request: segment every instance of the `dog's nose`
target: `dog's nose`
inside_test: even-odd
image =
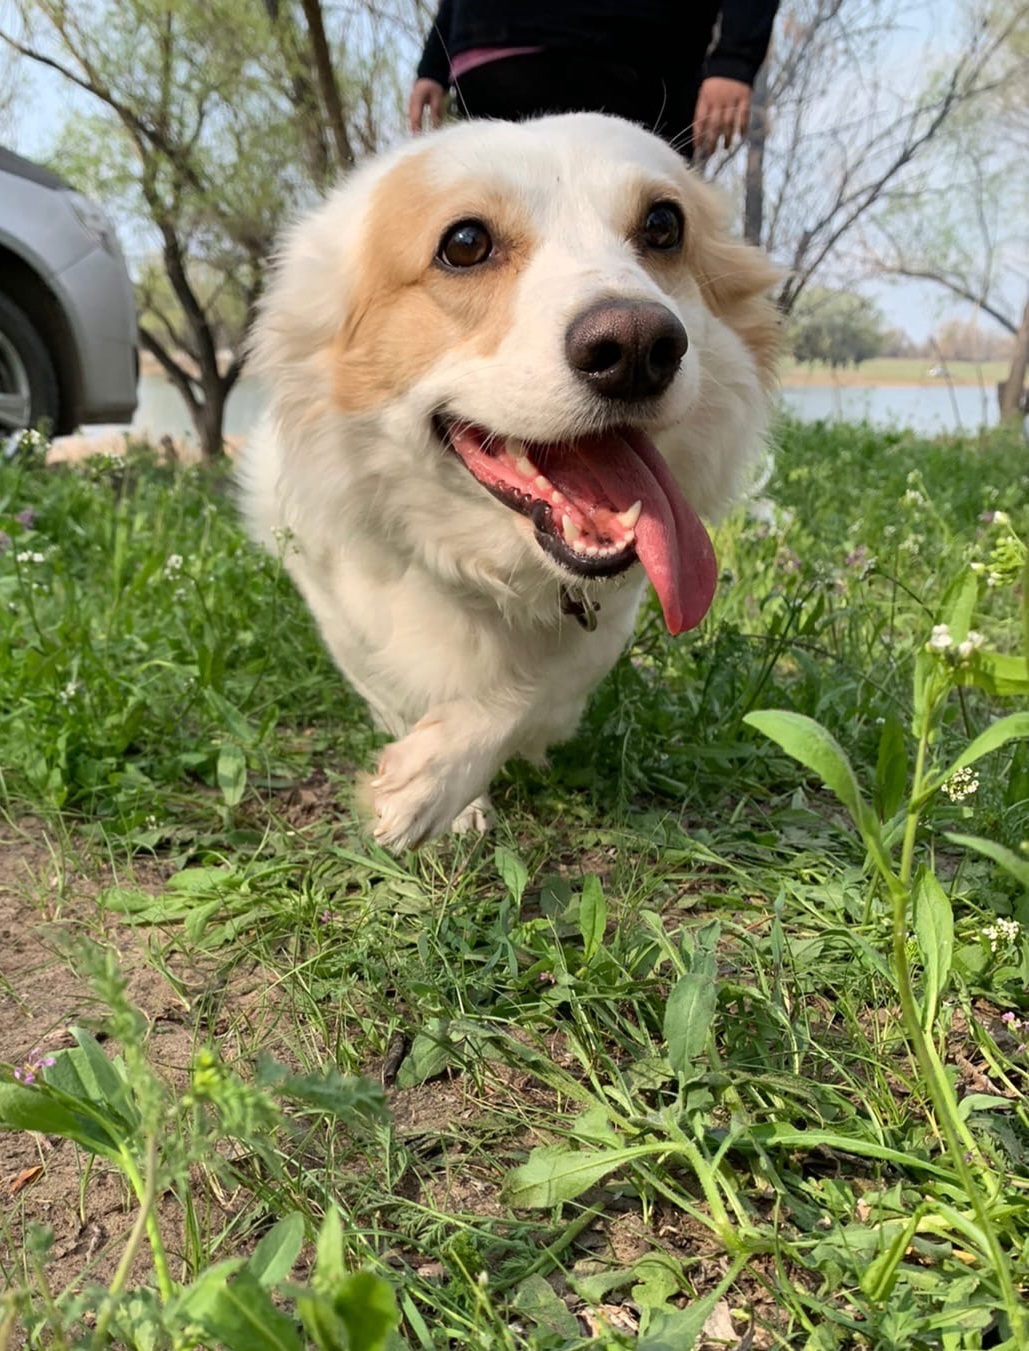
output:
[[[687,334],[681,322],[662,304],[650,301],[605,300],[588,308],[573,319],[565,334],[566,357],[573,371],[600,395],[611,399],[636,400],[657,396],[668,387],[678,370],[688,347]]]

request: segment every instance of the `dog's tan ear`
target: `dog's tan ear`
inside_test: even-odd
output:
[[[783,276],[762,250],[731,237],[728,228],[728,204],[719,192],[691,177],[687,225],[687,257],[708,308],[734,330],[754,356],[763,383],[767,389],[775,383],[776,372],[783,345],[782,315],[769,292]]]

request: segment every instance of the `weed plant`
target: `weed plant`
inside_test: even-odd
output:
[[[75,1143],[85,1207],[95,1167],[124,1178],[132,1228],[58,1288],[49,1275],[55,1235],[34,1221],[29,1187],[0,1225],[0,1348],[301,1348],[564,1351],[590,1346],[675,1351],[717,1343],[818,1351],[1025,1348],[1028,1275],[1029,691],[1026,561],[1029,481],[1024,443],[1010,432],[928,442],[898,431],[785,422],[767,494],[718,529],[724,583],[709,619],[687,639],[668,639],[654,605],[642,615],[636,642],[595,697],[581,732],[542,772],[513,764],[498,783],[499,829],[485,841],[449,840],[396,860],[362,837],[347,807],[350,772],[371,762],[379,739],[326,656],[281,564],[245,543],[226,482],[215,472],[160,464],[147,452],[47,470],[31,449],[0,468],[0,784],[8,818],[119,874],[95,904],[146,937],[150,962],[172,982],[185,957],[214,973],[202,997],[177,984],[197,1031],[184,1076],[158,1072],[149,1023],[129,998],[111,946],[71,932],[59,957],[87,975],[103,1015],[0,1069],[0,1125]],[[268,1019],[242,1018],[233,1002],[235,973],[258,964]],[[162,888],[132,883],[132,862],[160,861]],[[297,818],[289,804],[317,791],[318,811]],[[209,1197],[230,1195],[230,1218],[216,1221]]]

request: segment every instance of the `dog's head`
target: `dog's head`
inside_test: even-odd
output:
[[[578,113],[520,124],[470,122],[408,144],[360,169],[290,236],[266,299],[254,344],[258,367],[272,388],[273,414],[305,516],[318,512],[330,539],[373,532],[404,559],[416,559],[444,578],[522,597],[621,573],[639,558],[653,581],[673,632],[695,625],[711,602],[716,566],[699,514],[714,514],[728,502],[761,440],[778,345],[777,311],[765,295],[776,274],[758,251],[728,238],[721,202],[663,142],[626,121]]]

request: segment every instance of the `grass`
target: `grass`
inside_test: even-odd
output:
[[[1000,360],[987,360],[980,362],[961,360],[941,361],[935,358],[901,358],[879,357],[862,362],[860,366],[835,370],[820,363],[805,364],[789,363],[784,367],[783,378],[786,385],[810,384],[879,385],[917,385],[945,387],[948,382],[955,385],[970,385],[984,388],[993,400],[995,386],[1007,377],[1010,363]],[[929,369],[944,369],[945,375],[931,377]]]
[[[996,721],[1026,708],[1024,540],[1029,529],[1024,445],[1008,433],[927,443],[900,432],[785,422],[763,511],[733,516],[717,535],[724,580],[713,614],[687,640],[669,640],[653,607],[642,616],[635,644],[596,696],[580,735],[541,773],[513,764],[497,786],[500,826],[487,841],[450,840],[401,860],[382,855],[355,827],[346,803],[351,770],[371,763],[379,738],[329,662],[280,565],[244,542],[225,483],[213,472],[158,464],[144,452],[55,472],[28,457],[0,468],[0,770],[9,842],[48,840],[35,869],[0,876],[47,981],[0,959],[8,1072],[0,1071],[0,1121],[72,1143],[41,1152],[41,1178],[19,1189],[0,1224],[0,1347],[317,1347],[571,1351],[579,1347],[979,1348],[1023,1345],[1017,1303],[1029,1279],[1025,1022],[1029,1017],[1029,724]],[[65,969],[91,992],[72,1035],[54,985]],[[92,1250],[69,1239],[95,1221],[109,1178],[118,1197]],[[34,1058],[18,1027],[35,1010],[54,1027]],[[967,770],[946,771],[984,733],[998,744]],[[176,1016],[146,995],[157,978]],[[68,1195],[38,1202],[48,1178]]]

